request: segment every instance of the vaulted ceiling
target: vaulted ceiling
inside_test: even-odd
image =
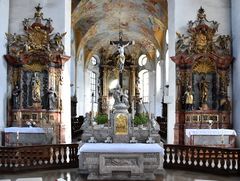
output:
[[[165,35],[167,28],[167,0],[81,0],[72,13],[72,25],[74,32],[75,48],[78,56],[81,49],[84,49],[85,60],[89,59],[96,54],[101,57],[101,53],[105,52],[105,58],[114,54],[118,49],[114,46],[110,45],[111,40],[115,41],[119,39],[119,31],[123,31],[123,40],[135,41],[135,45],[128,46],[125,50],[125,54],[129,54],[137,59],[142,54],[146,54],[150,59],[154,59],[156,50],[157,48],[160,52],[164,52],[165,40]]]

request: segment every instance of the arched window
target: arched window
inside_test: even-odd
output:
[[[149,71],[145,69],[139,72],[139,79],[140,83],[139,84],[140,92],[140,96],[142,99],[143,103],[148,103],[149,101]]]
[[[95,66],[97,64],[97,60],[94,56],[90,58],[92,59],[90,60],[92,65]]]
[[[96,102],[97,102],[97,98],[96,85],[96,73],[92,71],[89,72],[90,74],[89,78],[90,76],[90,90],[93,97],[93,101]]]
[[[139,65],[140,66],[144,66],[147,62],[148,60],[146,55],[144,54],[140,56],[138,61]]]

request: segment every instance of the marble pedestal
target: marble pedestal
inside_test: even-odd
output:
[[[88,174],[88,180],[155,180],[155,173],[163,170],[163,148],[158,144],[130,144],[116,143],[110,144],[98,143],[94,144],[88,143],[79,146],[79,167],[80,173],[84,174]]]

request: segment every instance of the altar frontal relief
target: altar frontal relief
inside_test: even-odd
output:
[[[115,128],[115,134],[118,135],[127,135],[128,133],[128,117],[127,115],[122,113],[118,113],[115,118],[115,123],[116,121]]]

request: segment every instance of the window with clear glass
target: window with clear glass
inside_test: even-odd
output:
[[[149,101],[149,71],[147,70],[143,70],[139,72],[139,76],[140,84],[139,83],[140,91],[140,96],[142,99],[143,103],[148,103]]]
[[[147,62],[148,61],[147,56],[143,54],[143,55],[140,56],[138,62],[140,66],[144,66]]]
[[[92,66],[93,64],[95,66],[97,63],[97,59],[93,56],[91,59]]]
[[[90,71],[90,88],[91,92],[93,95],[92,94],[93,98],[93,101],[96,102],[97,101],[96,98],[97,100],[96,91],[96,73],[92,71]]]

